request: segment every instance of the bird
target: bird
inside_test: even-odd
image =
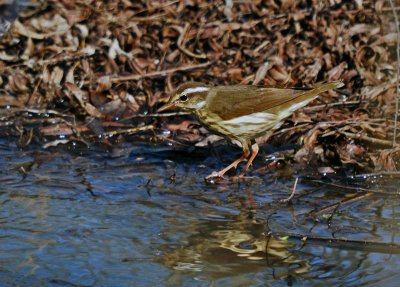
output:
[[[204,179],[209,180],[213,178],[223,178],[226,172],[233,168],[237,168],[238,163],[248,161],[239,176],[243,178],[259,151],[259,147],[256,141],[257,138],[277,129],[283,124],[284,120],[297,110],[305,106],[323,92],[339,88],[344,85],[342,81],[336,81],[319,85],[311,89],[297,88],[281,88],[251,85],[212,86],[199,82],[189,82],[182,84],[172,93],[168,102],[156,111],[161,112],[177,108],[187,110],[193,113],[205,128],[232,141],[236,140],[241,144],[243,151],[242,156],[220,171],[212,173]]]

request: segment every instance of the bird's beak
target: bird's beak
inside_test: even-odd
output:
[[[157,110],[157,113],[172,109],[173,108],[176,106],[176,103],[174,102],[170,103],[168,103],[161,107]]]

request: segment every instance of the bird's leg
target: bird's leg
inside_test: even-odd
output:
[[[253,140],[251,141],[252,147],[251,145],[252,151],[251,155],[243,170],[239,176],[240,177],[244,177],[248,168],[249,168],[259,151],[259,147],[255,140]]]
[[[248,142],[241,142],[243,149],[243,155],[239,158],[230,164],[230,165],[218,172],[214,172],[206,177],[205,179],[216,178],[216,177],[223,178],[224,174],[228,171],[233,168],[236,168],[239,163],[243,161],[246,161],[248,157],[250,154],[249,145],[248,147]]]

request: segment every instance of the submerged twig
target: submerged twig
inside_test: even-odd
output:
[[[358,194],[351,198],[346,199],[341,201],[337,203],[332,204],[310,212],[310,215],[314,216],[314,217],[319,215],[324,214],[337,209],[341,207],[349,205],[360,201],[373,195],[373,193],[361,193],[363,194]]]
[[[325,237],[310,235],[295,234],[291,233],[277,232],[271,232],[272,235],[278,238],[281,237],[288,237],[291,239],[297,239],[303,242],[311,242],[313,243],[320,242],[327,246],[340,248],[342,249],[346,248],[350,249],[389,254],[400,254],[400,244],[362,240],[354,240],[343,238],[337,238]]]
[[[389,192],[382,190],[377,190],[364,188],[347,185],[341,185],[336,183],[332,183],[326,182],[319,180],[304,180],[308,183],[318,184],[321,185],[339,189],[346,191],[352,192],[363,193],[371,193],[377,195],[391,195],[396,196],[400,195],[400,192]]]
[[[280,202],[285,203],[289,202],[290,201],[291,201],[295,194],[296,190],[299,177],[296,177],[296,179],[291,193],[289,197],[285,199],[281,199]]]

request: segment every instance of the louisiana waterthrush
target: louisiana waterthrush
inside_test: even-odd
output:
[[[159,112],[178,107],[192,111],[197,117],[201,124],[213,132],[239,142],[243,149],[243,155],[221,171],[212,173],[206,179],[214,177],[223,177],[226,172],[243,161],[247,162],[240,176],[244,176],[247,170],[258,153],[259,149],[255,139],[280,127],[284,119],[300,108],[306,105],[321,93],[329,90],[343,87],[343,82],[337,81],[318,86],[309,90],[292,88],[275,88],[245,85],[223,86],[212,87],[199,82],[187,82],[178,87],[172,94],[167,104],[158,109]]]

